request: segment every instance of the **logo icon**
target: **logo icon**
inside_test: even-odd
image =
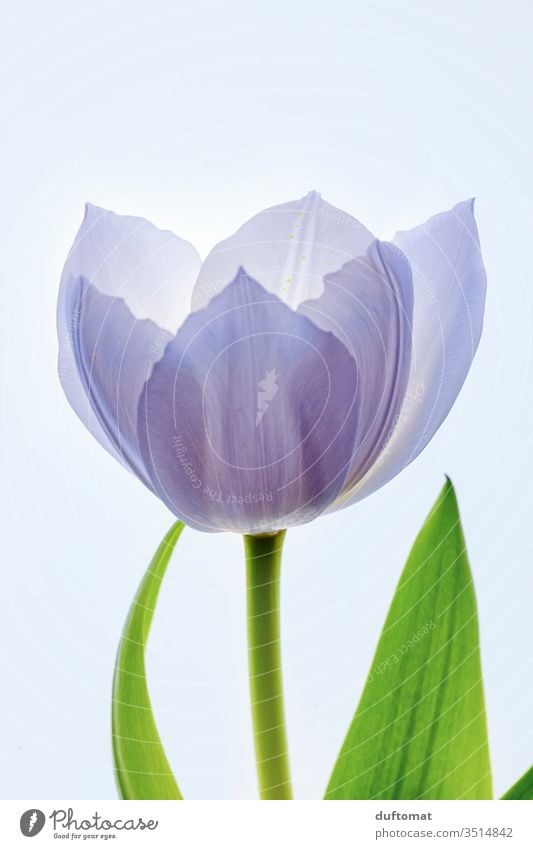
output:
[[[267,410],[269,402],[274,398],[277,393],[279,388],[277,384],[278,375],[275,369],[266,372],[266,377],[258,382],[259,389],[257,397],[256,427],[258,426]]]
[[[33,837],[40,833],[45,824],[46,818],[44,813],[38,809],[29,809],[23,813],[20,819],[20,829],[23,835],[27,837]]]

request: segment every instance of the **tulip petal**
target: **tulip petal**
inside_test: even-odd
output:
[[[233,282],[209,303],[208,307],[191,315],[170,344],[146,384],[139,407],[139,440],[145,465],[149,471],[153,489],[177,516],[188,524],[205,531],[228,530],[251,533],[270,531],[312,520],[334,500],[342,486],[353,449],[357,423],[357,366],[343,344],[332,334],[316,327],[309,319],[293,311],[241,270]]]
[[[413,303],[412,275],[408,261],[395,245],[374,241],[365,256],[345,264],[340,271],[326,277],[324,294],[317,300],[306,302],[298,309],[324,330],[331,330],[345,345],[356,361],[359,374],[357,403],[358,415],[358,433],[350,469],[344,487],[344,491],[362,479],[382,449],[404,399],[410,364]]]
[[[241,266],[267,290],[295,309],[304,300],[318,297],[322,294],[325,276],[339,269],[348,261],[365,253],[373,238],[372,234],[353,217],[324,201],[317,192],[310,192],[306,197],[267,209],[250,219],[232,236],[216,245],[204,261],[193,294],[192,307],[196,310],[205,307],[214,295],[221,292],[236,276]]]
[[[481,256],[479,238],[473,210],[473,200],[457,204],[450,211],[433,216],[424,224],[395,236],[394,242],[406,255],[413,271],[414,296],[413,347],[408,387],[394,431],[374,465],[363,481],[349,495],[343,506],[365,497],[386,483],[418,456],[447,416],[464,382],[479,342],[482,328],[486,286],[486,275]]]
[[[69,401],[86,426],[99,440],[103,446],[150,487],[138,449],[137,438],[137,409],[140,396],[153,365],[162,355],[172,336],[148,319],[137,320],[122,299],[105,296],[94,286],[81,280],[69,289],[72,314],[77,317],[69,336],[69,357],[60,357],[60,378]]]
[[[61,281],[57,315],[59,346],[59,376],[69,402],[83,422],[106,449],[147,483],[137,447],[136,425],[137,409],[141,391],[155,361],[160,358],[178,323],[186,317],[192,287],[200,259],[192,246],[171,233],[159,230],[144,219],[118,215],[87,204],[84,219],[66,262]]]
[[[169,231],[161,230],[142,218],[118,215],[87,203],[84,218],[66,262],[62,277],[62,289],[70,280],[83,277],[103,294],[122,298],[135,317],[151,320],[174,335],[189,313],[190,295],[200,267],[200,257],[192,245]]]

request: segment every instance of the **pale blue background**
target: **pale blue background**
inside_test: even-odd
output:
[[[392,0],[388,2],[269,0],[219,3],[43,0],[3,3],[0,39],[0,180],[2,396],[3,436],[0,640],[1,669],[0,720],[2,797],[115,797],[108,716],[111,676],[119,633],[136,585],[171,518],[166,509],[95,443],[69,409],[56,379],[55,301],[60,269],[81,218],[84,200],[150,219],[190,239],[204,252],[258,209],[317,189],[385,238],[474,193],[489,282],[486,325],[477,359],[454,411],[424,454],[395,481],[360,505],[288,534],[283,581],[283,642],[289,731],[296,793],[301,797],[320,796],[367,673],[379,631],[410,544],[448,472],[457,486],[479,602],[482,650],[496,791],[503,792],[533,761],[532,703],[532,541],[531,268],[533,229],[531,66],[533,8],[526,2]],[[153,628],[148,660],[151,690],[163,739],[186,797],[252,797],[256,794],[247,682],[242,551],[239,537],[185,532],[170,569]]]

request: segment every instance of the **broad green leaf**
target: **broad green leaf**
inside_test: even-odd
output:
[[[331,799],[488,799],[493,797],[479,649],[476,601],[455,494],[451,483],[448,479],[411,550],[392,602],[360,702],[331,777],[325,797]]]
[[[175,545],[184,526],[178,521],[165,536],[143,578],[129,612],[123,631],[117,655],[113,684],[112,727],[115,774],[122,799],[182,799],[160,740],[153,714],[146,681],[145,658],[145,649],[155,606],[163,577]]]
[[[533,800],[533,765],[501,798],[504,800]]]

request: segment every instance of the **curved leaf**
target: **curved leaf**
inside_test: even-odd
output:
[[[174,548],[184,526],[181,522],[176,522],[162,541],[143,578],[129,612],[123,631],[118,651],[113,682],[112,724],[113,746],[116,779],[122,799],[182,799],[160,740],[153,714],[146,681],[145,658],[145,649],[161,583]]]
[[[501,798],[504,800],[533,800],[533,765]]]
[[[477,608],[455,494],[451,482],[447,480],[411,551],[391,605],[363,694],[332,774],[326,793],[327,799],[488,799],[493,797],[478,638]]]

